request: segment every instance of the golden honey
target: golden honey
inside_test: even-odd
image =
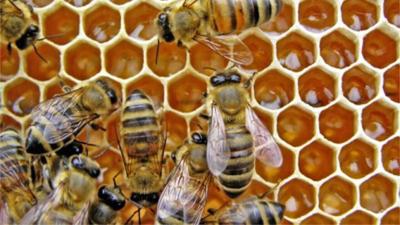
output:
[[[330,214],[335,215],[340,215],[350,210],[354,206],[355,202],[355,198],[354,196],[355,192],[355,188],[352,184],[345,180],[339,177],[335,177],[330,179],[322,185],[318,195],[319,199],[319,208],[323,211]]]
[[[333,26],[336,22],[335,8],[332,4],[333,1],[323,0],[308,0],[306,1],[302,1],[299,6],[299,22],[308,29],[314,31],[323,31]]]
[[[285,215],[290,218],[296,218],[306,214],[315,206],[315,188],[310,184],[304,181],[297,179],[293,179],[281,187],[279,191],[278,198],[279,202],[285,205],[286,207]]]
[[[347,26],[356,31],[363,30],[367,29],[377,23],[378,18],[377,17],[378,9],[376,5],[371,2],[362,0],[348,0],[343,3],[341,8],[343,21]]]
[[[325,62],[330,65],[337,68],[343,68],[347,67],[352,64],[357,60],[356,55],[356,46],[350,38],[352,37],[347,37],[339,31],[335,31],[321,39],[320,46],[321,55]]]
[[[341,221],[341,225],[361,225],[370,224],[374,224],[376,223],[376,219],[374,217],[367,213],[363,211],[356,211],[354,212]]]
[[[38,80],[47,80],[58,75],[60,70],[60,63],[61,65],[60,54],[61,54],[59,50],[51,45],[46,43],[42,43],[38,46],[38,50],[41,55],[46,61],[44,61],[32,50],[28,51],[26,56],[26,61],[30,63],[25,64],[25,71],[29,76]]]
[[[368,102],[376,96],[377,92],[376,81],[377,83],[376,75],[369,69],[362,65],[360,66],[356,66],[350,69],[343,74],[342,81],[342,88],[344,96],[351,102],[358,104],[363,104]]]
[[[354,121],[356,117],[353,112],[339,104],[336,104],[321,112],[319,119],[319,125],[321,134],[327,139],[336,143],[340,143],[345,141],[351,138],[355,134],[356,129]]]
[[[334,153],[332,149],[319,141],[315,141],[301,150],[299,157],[300,171],[306,176],[314,180],[320,180],[326,177],[330,174],[335,170],[335,164],[333,159],[334,157]]]
[[[363,207],[371,211],[376,213],[381,212],[390,206],[394,203],[394,199],[397,194],[394,189],[392,180],[387,179],[384,175],[378,174],[368,179],[368,180],[361,184],[360,189],[360,202]]]

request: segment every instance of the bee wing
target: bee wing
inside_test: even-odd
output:
[[[168,182],[161,195],[157,208],[157,213],[156,217],[162,220],[171,217],[176,217],[181,219],[186,224],[199,224],[205,206],[210,178],[209,173],[208,172],[194,177],[190,175],[188,166],[187,157],[185,157],[178,165],[171,174]]]
[[[253,61],[253,56],[251,51],[243,41],[236,35],[226,35],[224,36],[195,36],[195,40],[202,44],[207,46],[215,52],[220,55],[236,64],[243,65],[250,65]]]
[[[10,224],[10,220],[7,210],[7,206],[5,202],[2,202],[1,206],[0,204],[0,224]]]
[[[90,205],[91,204],[87,203],[85,205],[78,214],[74,216],[73,220],[72,225],[84,225],[88,224],[89,209]]]
[[[274,140],[272,136],[268,130],[260,120],[249,105],[246,109],[246,126],[247,128],[253,136],[255,152],[256,157],[262,162],[268,166],[279,167],[281,166],[283,161],[280,149]]]
[[[218,108],[214,104],[212,107],[211,123],[208,130],[207,156],[207,162],[210,170],[213,175],[218,176],[224,171],[228,164],[228,161],[230,157],[230,150],[227,144],[226,140],[225,127],[224,123],[223,118]]]

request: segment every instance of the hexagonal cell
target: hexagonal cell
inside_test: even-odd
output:
[[[5,104],[9,110],[18,116],[24,116],[30,113],[33,108],[39,103],[40,92],[38,86],[30,81],[23,78],[18,78],[7,84],[4,88]]]
[[[43,21],[44,21],[43,26],[43,33],[45,37],[49,37],[48,40],[57,44],[63,45],[75,39],[75,38],[79,33],[79,15],[67,7],[62,6],[58,8],[49,12],[49,14],[45,14]]]
[[[374,67],[383,68],[395,61],[398,57],[396,50],[398,45],[397,41],[380,30],[376,29],[367,34],[364,38],[363,42],[362,53],[365,59]]]
[[[71,75],[80,80],[84,80],[89,78],[93,76],[99,72],[101,68],[100,50],[97,48],[83,41],[80,41],[67,49],[64,56],[64,63],[66,72]]]
[[[258,160],[256,162],[256,168],[257,174],[261,176],[264,180],[275,183],[288,177],[294,172],[295,161],[295,157],[293,152],[290,150],[281,145],[279,145],[283,158],[283,163],[279,168],[267,166]]]
[[[396,110],[382,101],[376,101],[363,109],[362,116],[362,126],[366,135],[372,138],[380,141],[384,140],[393,134],[397,128],[396,119]]]
[[[10,116],[6,114],[0,114],[0,131],[2,131],[8,128],[12,128],[14,129],[21,130],[21,124],[13,118]]]
[[[168,139],[167,140],[166,150],[169,151],[176,150],[178,146],[182,145],[184,141],[187,137],[187,126],[186,122],[184,118],[178,115],[173,112],[165,112],[164,116],[165,124],[167,128]]]
[[[190,60],[191,64],[195,69],[201,73],[208,75],[211,75],[215,73],[215,71],[223,71],[226,66],[227,66],[228,62],[228,60],[209,48],[201,44],[197,44],[190,48]]]
[[[334,225],[336,224],[335,220],[332,219],[323,215],[319,214],[313,214],[305,219],[299,224],[304,225]]]
[[[384,74],[384,81],[383,88],[386,96],[390,98],[392,100],[398,103],[400,103],[400,64],[397,64],[387,70]]]
[[[376,166],[375,163],[375,151],[374,146],[360,139],[357,139],[346,145],[341,149],[339,156],[340,166],[342,171],[349,176],[356,179],[361,178],[369,174],[374,171]]]
[[[60,68],[60,51],[56,48],[49,44],[42,42],[37,47],[39,53],[46,61],[42,60],[35,51],[30,50],[25,56],[25,70],[28,75],[36,79],[41,81],[50,79],[58,75]]]
[[[34,7],[43,7],[48,5],[54,1],[52,0],[32,0],[30,1]]]
[[[394,225],[399,224],[400,220],[400,207],[395,207],[389,211],[382,217],[381,222],[382,225]]]
[[[263,40],[258,37],[254,35],[247,37],[243,40],[243,43],[247,46],[248,46],[252,53],[253,57],[253,61],[250,65],[244,66],[243,67],[244,69],[252,71],[260,71],[270,65],[272,61],[273,49],[271,42],[267,40]]]
[[[160,76],[168,76],[177,72],[184,68],[186,61],[186,52],[184,48],[180,48],[174,43],[169,43],[161,42],[159,48],[158,60],[156,60],[157,45],[153,46],[148,50],[147,55],[147,62],[149,66],[153,71],[155,73]]]
[[[268,22],[263,24],[259,26],[262,30],[270,34],[280,34],[285,32],[291,28],[289,27],[292,27],[294,23],[293,12],[293,3],[287,2],[283,2],[283,5],[280,13],[274,18]]]
[[[336,143],[340,143],[344,142],[352,137],[355,133],[357,129],[357,114],[355,114],[354,110],[350,109],[339,103],[338,103],[321,112],[319,119],[319,125],[321,134],[327,139]]]
[[[314,180],[320,180],[332,174],[335,170],[335,158],[334,151],[328,146],[319,141],[315,141],[305,147],[300,151],[299,160],[299,167],[301,172],[306,176]]]
[[[204,98],[204,94],[207,90],[207,85],[203,80],[196,77],[190,74],[187,74],[175,79],[171,81],[168,85],[168,100],[171,107],[182,112],[190,112],[196,109],[202,105]]]
[[[143,50],[139,47],[127,40],[122,40],[117,43],[110,48],[106,50],[105,55],[105,62],[106,70],[111,74],[117,76],[121,78],[129,78],[138,74],[141,70],[143,66]]]
[[[292,32],[277,42],[277,56],[281,65],[286,68],[293,71],[300,71],[309,66],[315,62],[315,47],[312,41],[307,37],[301,34],[296,32]]]
[[[81,7],[86,5],[88,4],[93,0],[65,0],[65,2],[67,2],[72,5],[77,7]]]
[[[369,214],[363,211],[359,210],[356,211],[348,215],[343,219],[341,221],[340,225],[357,225],[376,224],[376,218]]]
[[[293,179],[288,182],[281,187],[279,191],[278,198],[278,202],[285,205],[286,209],[285,210],[285,216],[293,218],[297,218],[306,214],[314,208],[315,204],[315,191],[314,187],[310,184],[302,180],[298,179]]]
[[[396,184],[389,179],[382,175],[377,174],[361,184],[360,189],[360,203],[362,207],[370,211],[377,213],[381,212],[389,207],[394,204],[396,198],[395,196],[397,191],[395,190]]]
[[[294,146],[299,146],[303,144],[309,140],[313,137],[315,133],[314,128],[314,117],[307,112],[296,106],[291,107],[286,109],[278,115],[278,132],[280,137],[288,143]]]
[[[139,89],[146,93],[152,100],[155,107],[158,108],[162,107],[164,99],[164,88],[162,84],[159,80],[147,75],[146,76],[142,76],[138,79],[133,82],[128,84],[127,89],[127,94],[131,93],[134,89]]]
[[[149,4],[145,3],[140,3],[140,4],[126,11],[124,19],[125,23],[125,29],[127,34],[133,38],[149,40],[150,39],[157,34],[157,29],[154,23],[154,20],[158,14],[159,10],[153,6]]]
[[[386,171],[387,171],[395,175],[400,175],[400,156],[399,151],[400,141],[400,137],[395,137],[384,145],[382,149],[382,163]]]
[[[7,46],[4,42],[3,44],[0,44],[0,81],[5,81],[11,79],[18,72],[19,68],[19,59],[18,52],[14,47],[10,55],[7,50]]]
[[[119,32],[120,28],[120,16],[119,12],[110,7],[106,5],[102,5],[90,10],[84,17],[84,30],[87,36],[92,39],[98,42],[102,43],[107,41],[111,39]]]
[[[257,77],[257,78],[254,82],[254,86],[255,98],[260,105],[266,108],[273,109],[277,109],[281,108],[286,105],[293,100],[294,96],[294,81],[286,75],[277,70],[271,70]]]
[[[355,203],[355,188],[353,184],[337,176],[330,179],[322,185],[319,191],[319,208],[325,212],[332,215],[340,215],[352,209]]]
[[[314,107],[318,107],[327,105],[336,98],[336,82],[334,78],[330,74],[319,68],[313,68],[302,75],[298,80],[299,84],[299,93],[302,100],[306,103]]]
[[[46,86],[44,90],[44,99],[46,100],[51,98],[56,95],[64,93],[61,87],[59,80],[55,80],[57,81],[51,83],[47,85]],[[70,87],[73,88],[75,84],[74,82],[64,77],[62,78],[62,82],[63,82]]]
[[[400,28],[400,2],[396,0],[385,0],[384,3],[384,14],[387,20],[392,24]]]
[[[376,73],[363,65],[356,66],[345,72],[342,78],[342,85],[343,95],[351,102],[357,104],[364,104],[368,102],[375,97],[378,91],[376,89],[377,77],[372,73]]]
[[[335,7],[330,0],[326,0],[308,0],[302,1],[299,5],[299,22],[307,29],[316,32],[324,31],[331,27],[335,25],[336,21],[336,16]]]
[[[348,0],[343,3],[341,8],[342,14],[342,19],[345,24],[352,29],[358,31],[367,29],[371,27],[376,24],[379,19],[378,17],[379,13],[378,8],[374,3],[368,1],[362,0]]]
[[[351,35],[347,33],[342,33],[340,30],[336,30],[325,36],[321,39],[320,44],[320,53],[325,62],[331,66],[338,68],[343,68],[347,67],[355,62],[357,58],[356,54],[357,50],[356,44],[352,41],[357,39],[349,36]]]

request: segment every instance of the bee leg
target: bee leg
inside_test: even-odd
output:
[[[212,118],[210,116],[204,113],[202,113],[198,116],[201,118],[206,120],[210,120]]]
[[[59,84],[64,93],[68,93],[72,91],[72,88],[66,84],[64,83],[63,79],[60,74],[57,74],[57,76],[59,79]]]
[[[7,51],[9,55],[10,57],[12,53],[12,46],[11,42],[7,44]]]
[[[97,124],[93,123],[91,123],[90,126],[93,130],[98,131],[96,130],[106,131],[106,129]]]
[[[128,225],[130,221],[131,221],[135,214],[139,212],[140,208],[138,210],[134,211],[130,217],[128,218],[124,224],[124,225]]]
[[[138,221],[139,225],[141,225],[141,208],[139,208],[138,211]]]
[[[257,73],[258,72],[254,72],[251,76],[243,85],[243,87],[247,89],[251,87],[252,82],[254,78]]]

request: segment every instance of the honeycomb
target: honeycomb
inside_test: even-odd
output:
[[[269,23],[242,33],[241,37],[253,52],[256,60],[243,72],[257,70],[251,91],[253,108],[271,132],[281,148],[285,163],[279,168],[269,168],[257,161],[254,182],[242,197],[262,193],[279,183],[276,190],[268,196],[286,205],[284,224],[400,224],[400,133],[399,129],[400,77],[400,4],[398,0],[310,0],[294,1],[284,0],[282,12]],[[9,56],[3,43],[0,47],[1,128],[11,126],[24,131],[29,125],[29,112],[35,105],[61,92],[57,73],[70,85],[103,77],[110,81],[119,92],[119,96],[125,98],[130,91],[137,88],[143,89],[163,112],[168,131],[167,151],[171,151],[181,144],[200,123],[205,130],[208,125],[197,116],[204,111],[203,94],[210,86],[208,79],[212,73],[205,66],[220,70],[231,66],[228,61],[202,45],[192,45],[189,53],[173,44],[161,43],[158,65],[155,61],[157,38],[152,20],[168,2],[159,0],[64,0],[31,0],[43,36],[64,35],[37,43],[38,50],[49,62],[42,62],[30,47],[27,51],[14,51]],[[103,146],[109,146],[109,150],[96,158],[105,169],[104,183],[111,183],[111,177],[122,168],[120,155],[117,146],[115,128],[119,122],[118,112],[101,121],[107,132],[87,130],[78,137]],[[218,207],[229,199],[212,183],[210,189],[207,207]],[[154,215],[148,210],[142,210],[142,223],[152,223]],[[123,222],[136,208],[129,203],[120,216]],[[90,148],[91,155],[96,156],[96,148]],[[118,183],[123,183],[123,177],[118,177]]]

